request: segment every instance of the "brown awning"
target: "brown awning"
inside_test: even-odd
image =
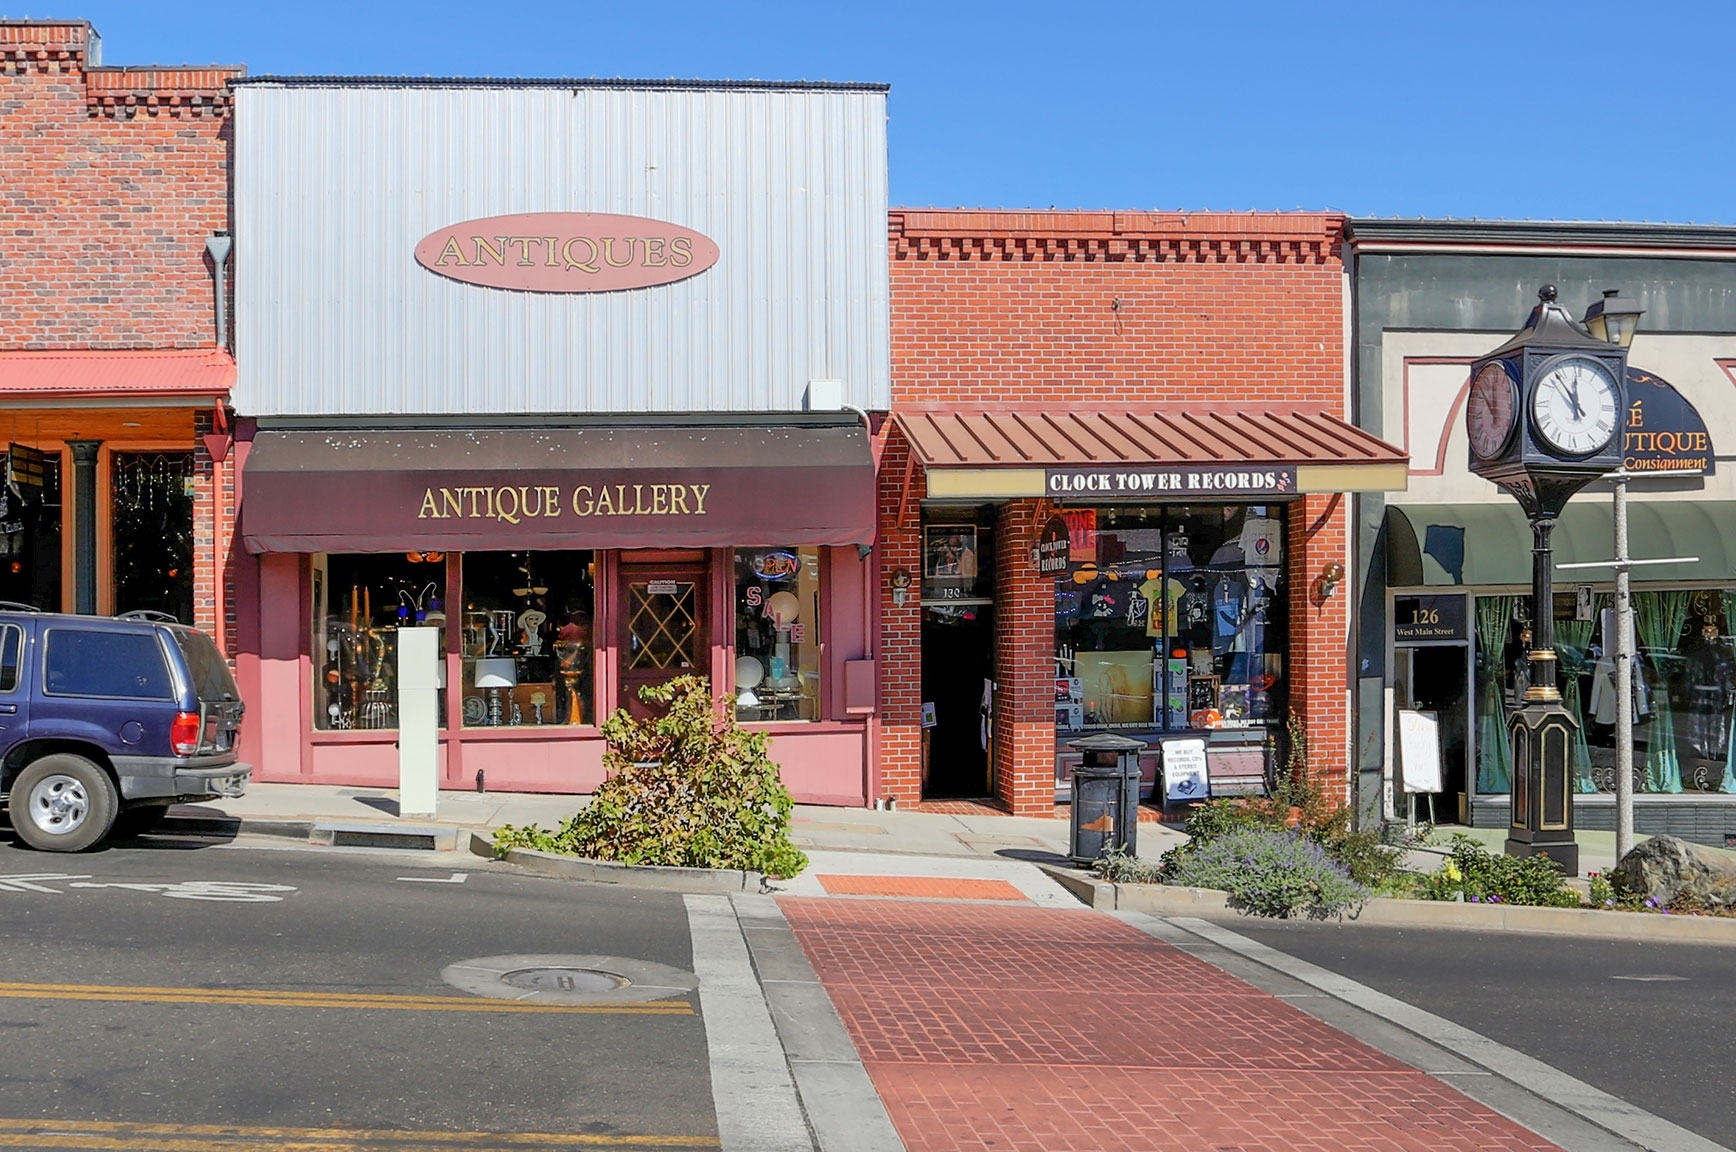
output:
[[[904,409],[896,417],[918,461],[926,467],[928,496],[939,498],[1001,498],[1043,496],[1080,499],[1213,498],[1237,494],[1283,498],[1301,493],[1404,489],[1408,466],[1408,454],[1326,411],[1295,408],[1248,409],[1225,405],[1174,405],[1075,409],[1006,407]]]
[[[355,552],[871,544],[876,511],[873,461],[863,426],[804,422],[773,426],[611,426],[458,430],[259,431],[245,462],[239,529],[250,552]]]

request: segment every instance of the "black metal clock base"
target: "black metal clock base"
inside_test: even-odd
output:
[[[1545,855],[1562,866],[1569,877],[1579,875],[1579,850],[1574,837],[1571,796],[1571,759],[1577,723],[1559,702],[1533,702],[1509,716],[1508,733],[1513,762],[1510,827],[1504,851],[1511,857]]]

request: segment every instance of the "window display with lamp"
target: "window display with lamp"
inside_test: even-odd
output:
[[[739,550],[735,553],[735,686],[738,719],[746,721],[813,720],[820,718],[820,549],[810,547]]]
[[[463,724],[467,727],[497,727],[594,724],[592,683],[595,558],[591,551],[466,553],[462,559],[463,597]]]
[[[425,626],[440,627],[444,651],[446,622],[444,553],[337,554],[316,556],[312,565],[314,702],[313,719],[316,730],[388,730],[397,728],[397,632],[400,627]],[[441,724],[447,721],[441,696]]]

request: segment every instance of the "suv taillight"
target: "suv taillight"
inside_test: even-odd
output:
[[[197,752],[202,727],[200,714],[193,712],[179,712],[171,724],[170,739],[173,753],[178,756],[192,756]]]

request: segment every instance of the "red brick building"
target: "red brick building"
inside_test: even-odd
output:
[[[0,255],[0,439],[8,444],[9,485],[0,533],[0,598],[51,609],[105,613],[136,609],[167,611],[224,636],[219,577],[227,553],[233,491],[225,456],[222,407],[234,375],[233,359],[218,343],[214,272],[206,242],[228,229],[229,81],[240,69],[214,67],[103,68],[96,32],[81,21],[7,21],[0,23],[0,227],[7,241]]]
[[[893,411],[881,464],[881,794],[903,802],[992,795],[1018,814],[1044,814],[1065,791],[1071,738],[1109,729],[1150,741],[1146,776],[1155,775],[1158,743],[1183,736],[1205,740],[1215,788],[1270,770],[1283,753],[1286,716],[1293,712],[1306,728],[1310,761],[1348,794],[1348,597],[1338,589],[1352,567],[1344,491],[1403,486],[1403,455],[1347,423],[1340,216],[1285,214],[922,211],[890,214]],[[1069,530],[1071,561],[1062,573],[1038,575],[1031,549],[1057,512]],[[1095,484],[1149,486],[1140,499]]]

